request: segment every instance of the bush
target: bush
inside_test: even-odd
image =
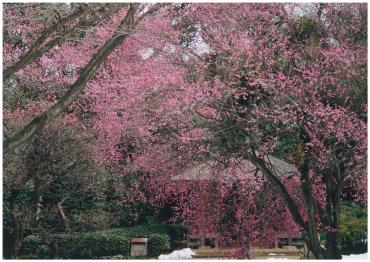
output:
[[[27,258],[41,258],[56,257],[66,259],[91,259],[103,257],[107,257],[120,255],[126,257],[130,257],[130,239],[133,237],[149,237],[148,248],[148,254],[153,257],[170,250],[171,241],[170,234],[175,238],[179,238],[183,233],[183,227],[180,225],[148,225],[129,228],[119,228],[115,229],[91,232],[70,234],[62,234],[54,236],[52,243],[48,244],[42,241],[41,237],[34,235],[29,236],[25,238],[24,246],[22,255]]]
[[[184,239],[184,235],[186,232],[186,230],[184,226],[179,224],[151,224],[149,225],[132,227],[128,228],[119,228],[108,230],[110,232],[114,234],[123,235],[127,235],[133,237],[148,237],[153,234],[159,233],[164,234],[168,234],[171,240],[180,240]]]
[[[96,258],[104,256],[114,256],[118,255],[129,256],[130,252],[130,241],[129,237],[116,235],[108,232],[101,231],[99,232],[91,232],[87,233],[77,234],[73,236],[69,235],[65,235],[59,236],[57,241],[58,250],[56,250],[55,254],[61,258],[85,259]]]
[[[343,204],[341,207],[342,210],[340,216],[340,233],[341,245],[343,254],[363,253],[367,252],[367,209],[363,208],[358,205],[352,206]]]
[[[323,37],[324,33],[322,25],[317,21],[307,16],[303,16],[297,20],[291,26],[291,40],[295,43],[305,44],[306,43],[318,43],[320,38]]]
[[[25,237],[22,243],[21,250],[21,256],[22,258],[33,259],[41,259],[50,258],[51,256],[51,252],[48,245],[44,243],[40,235],[30,235],[26,237]]]
[[[170,227],[167,225],[147,225],[128,228],[119,228],[107,230],[76,234],[74,236],[68,235],[59,236],[57,241],[59,252],[59,258],[87,259],[88,258],[97,258],[105,256],[114,256],[121,255],[124,257],[130,257],[130,241],[132,237],[149,237],[148,250],[149,256],[157,256],[162,253],[170,250],[171,241],[168,233],[178,227]],[[174,236],[176,231],[173,231]]]
[[[154,234],[150,236],[148,244],[148,252],[149,256],[157,257],[158,256],[163,253],[170,251],[170,237],[166,234]]]
[[[59,235],[55,238],[54,245],[54,256],[60,258],[65,258],[67,259],[74,258],[76,253],[77,253],[77,249],[76,245],[78,237],[77,235]]]
[[[169,235],[171,240],[181,240],[186,239],[186,235],[187,231],[185,227],[186,226],[184,226],[180,224],[169,224],[171,225],[166,225],[168,229],[167,230],[169,231],[167,231]]]

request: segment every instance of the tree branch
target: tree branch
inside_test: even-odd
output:
[[[61,200],[61,201],[57,203],[57,208],[63,220],[65,226],[65,230],[66,232],[70,231],[68,218],[65,214],[63,208],[63,204],[67,198],[68,197],[66,197]]]
[[[298,208],[294,201],[285,187],[282,183],[272,172],[266,165],[264,160],[260,158],[259,158],[254,154],[250,156],[249,155],[247,160],[251,161],[262,173],[267,179],[270,183],[272,183],[286,203],[291,215],[297,224],[301,227],[307,230],[307,226],[299,212]]]
[[[79,17],[85,13],[87,9],[84,3],[77,11],[63,18],[56,22],[48,28],[44,30],[40,37],[36,40],[25,55],[13,65],[7,68],[3,72],[3,81],[6,81],[8,79],[16,72],[32,62],[35,59],[39,57],[45,52],[51,48],[45,49],[46,48],[40,49],[46,39],[59,30],[61,30],[65,25],[67,23]]]
[[[4,141],[4,153],[5,153],[17,146],[22,142],[27,140],[43,128],[48,123],[60,115],[81,93],[84,89],[87,83],[105,60],[117,46],[121,44],[131,33],[134,28],[134,23],[133,18],[136,11],[136,5],[131,4],[124,19],[122,21],[113,37],[104,44],[84,68],[75,83],[71,85],[69,91],[53,106],[48,110],[35,118],[17,133]],[[120,32],[122,28],[125,28],[125,33]],[[131,30],[126,30],[128,28]]]

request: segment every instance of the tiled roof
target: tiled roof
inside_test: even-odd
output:
[[[251,162],[246,160],[242,160],[233,168],[230,167],[220,170],[215,161],[210,161],[198,164],[194,166],[184,169],[183,172],[172,178],[174,180],[199,180],[224,179],[245,179],[252,178],[253,174],[256,172],[256,168]],[[292,165],[286,162],[270,155],[265,157],[265,160],[269,162],[276,171],[279,176],[286,176],[291,175],[298,172],[296,168]]]

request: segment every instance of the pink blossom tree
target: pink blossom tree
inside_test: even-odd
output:
[[[113,5],[88,5],[61,9],[60,15],[43,23],[38,19],[46,7],[42,5],[10,5],[5,8],[5,16],[10,22],[5,24],[6,40],[4,44],[4,85],[11,87],[30,87],[45,95],[38,101],[31,100],[6,109],[4,113],[6,122],[31,120],[23,127],[6,133],[3,151],[8,152],[31,137],[61,114],[66,123],[78,123],[96,136],[95,157],[97,165],[112,161],[122,161],[128,169],[139,169],[166,177],[175,175],[184,168],[198,162],[216,159],[220,162],[237,166],[240,159],[252,162],[279,195],[297,225],[305,235],[307,245],[316,258],[339,258],[339,203],[343,187],[354,181],[366,189],[366,140],[367,100],[363,98],[367,91],[367,55],[366,6],[343,4],[298,5],[292,4],[182,4],[165,6],[145,4]],[[294,177],[300,188],[299,193],[293,194],[292,185],[283,179],[269,161],[271,154],[295,166],[297,171]],[[318,231],[325,231],[327,244],[326,250],[319,245]],[[132,143],[122,144],[121,138],[127,134]],[[358,199],[366,195],[366,190],[359,191]],[[133,144],[137,150],[129,150]],[[27,12],[27,18],[20,19]],[[238,207],[241,213],[244,207]]]

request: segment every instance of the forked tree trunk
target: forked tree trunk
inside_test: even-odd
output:
[[[324,249],[320,244],[319,233],[317,229],[317,223],[316,219],[319,211],[311,191],[311,181],[308,175],[308,162],[304,163],[300,171],[301,175],[301,186],[305,207],[307,214],[307,221],[304,221],[294,200],[290,195],[281,181],[275,174],[266,164],[264,160],[253,155],[248,155],[246,159],[252,162],[262,173],[267,179],[277,190],[287,205],[288,209],[294,220],[303,230],[307,247],[316,259],[323,259],[338,258],[338,254],[340,254],[340,250],[338,250],[338,230],[335,235],[331,234],[329,237],[330,247],[330,251]],[[336,190],[335,199],[335,209],[327,207],[329,210],[329,214],[334,214],[336,221],[339,221],[339,194]],[[328,191],[329,196],[332,195]],[[339,226],[339,223],[335,224]]]
[[[308,247],[316,259],[324,259],[326,256],[322,247],[321,247],[318,233],[317,229],[316,212],[315,202],[311,193],[311,189],[306,170],[303,170],[304,174],[301,174],[301,188],[304,202],[307,215],[307,228],[306,232],[307,236],[306,235],[305,241]]]

